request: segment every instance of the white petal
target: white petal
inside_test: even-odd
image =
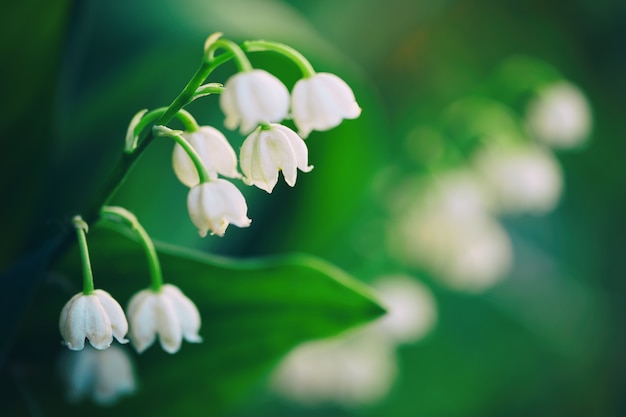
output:
[[[174,305],[167,295],[161,292],[156,297],[156,303],[154,304],[157,323],[157,331],[159,335],[160,344],[165,351],[171,354],[176,353],[180,348],[182,341],[182,329],[177,316],[177,312]]]
[[[127,310],[130,323],[130,332],[129,336],[135,348],[140,354],[153,344],[156,338],[157,329],[156,328],[157,324],[154,305],[156,301],[155,294],[151,289],[139,291],[130,301]]]
[[[308,165],[308,149],[304,140],[293,131],[287,127],[279,124],[273,124],[274,128],[280,131],[286,135],[293,150],[296,156],[297,168],[303,172],[310,172],[313,168],[313,166]]]
[[[247,205],[244,197],[237,187],[228,181],[226,180],[219,179],[212,183],[217,191],[217,194],[220,195],[224,203],[224,210],[223,217],[229,222],[239,227],[248,227],[252,221],[247,216]]]
[[[86,322],[89,318],[87,315],[87,302],[84,294],[80,293],[74,296],[66,305],[61,314],[60,325],[60,329],[64,342],[69,349],[74,350],[82,350],[84,347],[84,341],[87,336],[86,327]]]
[[[78,307],[83,306],[82,310],[84,317],[84,327],[83,332],[93,347],[100,350],[108,348],[111,344],[113,340],[112,327],[111,322],[104,308],[101,304],[96,295],[86,295],[76,301],[76,307],[72,310],[71,314],[76,315],[81,311]],[[77,332],[78,336],[81,332]]]
[[[318,73],[312,77],[300,80],[295,85],[292,94],[292,115],[302,137],[307,137],[311,130],[328,130],[340,124],[343,119],[352,119],[358,117],[361,112],[350,87],[341,79],[334,74],[324,73]]]
[[[198,334],[201,323],[201,317],[194,303],[181,292],[177,287],[170,284],[165,284],[162,289],[164,295],[168,297],[174,306],[177,313],[177,316],[185,339],[189,342],[199,343],[203,340]]]
[[[106,313],[106,314],[110,321],[113,336],[121,343],[128,343],[128,340],[124,338],[124,337],[128,331],[128,324],[122,308],[117,301],[106,292],[98,289],[94,291],[94,294],[97,298]]]
[[[289,107],[289,92],[282,82],[274,76],[263,70],[252,70],[235,74],[226,82],[223,93],[220,97],[220,106],[226,117],[225,126],[231,130],[240,124],[240,130],[242,134],[250,133],[260,122],[270,122],[283,120],[287,115]]]
[[[247,217],[247,205],[243,196],[239,190],[234,185],[227,181],[222,179],[201,184],[191,189],[188,195],[188,206],[191,220],[198,229],[201,236],[206,236],[209,229],[214,234],[222,236],[230,222],[239,227],[247,227],[251,221]]]

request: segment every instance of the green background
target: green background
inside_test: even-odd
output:
[[[626,5],[620,2],[580,0],[566,2],[474,0],[219,1],[179,0],[112,2],[62,1],[3,4],[0,129],[3,147],[0,156],[2,194],[0,260],[2,275],[3,346],[11,346],[2,370],[0,415],[150,414],[155,415],[314,416],[620,416],[625,414],[624,313],[626,174],[622,160],[626,149],[624,128]],[[139,358],[139,378],[148,381],[138,395],[111,409],[65,406],[50,364],[58,349],[57,313],[71,294],[59,290],[58,276],[39,272],[39,260],[47,258],[49,249],[40,245],[66,228],[67,220],[92,199],[120,154],[127,124],[138,109],[164,106],[178,93],[198,65],[204,38],[216,30],[237,41],[260,38],[284,42],[300,50],[318,70],[336,73],[351,84],[364,113],[328,132],[314,132],[307,141],[314,170],[301,176],[293,190],[281,182],[271,196],[252,188],[244,189],[253,222],[249,229],[230,228],[224,237],[199,239],[186,214],[186,191],[171,173],[171,142],[156,142],[145,154],[114,201],[134,212],[154,239],[163,243],[164,268],[172,270],[172,281],[197,300],[203,315],[204,344],[186,347],[172,358],[153,350]],[[478,92],[506,100],[507,90],[497,83],[497,69],[509,57],[525,54],[546,62],[587,94],[593,110],[594,130],[588,147],[556,154],[564,169],[565,191],[556,210],[544,216],[522,216],[502,218],[513,241],[515,260],[510,276],[484,294],[470,295],[448,290],[423,271],[414,271],[435,293],[440,321],[426,339],[398,350],[399,376],[389,396],[378,404],[363,408],[303,407],[279,399],[262,382],[276,360],[298,341],[329,335],[377,315],[380,310],[341,272],[320,267],[316,258],[277,258],[277,281],[266,280],[262,292],[236,280],[244,261],[229,261],[225,273],[212,258],[201,257],[215,273],[199,288],[193,272],[184,273],[196,255],[172,256],[170,244],[237,259],[304,252],[328,260],[365,283],[386,274],[406,271],[384,249],[384,171],[421,174],[425,162],[409,157],[407,137],[415,126],[437,124],[451,102]],[[119,288],[121,299],[147,284],[137,257],[125,258],[136,249],[130,242],[95,233],[93,250],[96,287]],[[252,64],[272,71],[291,87],[298,77],[296,69],[281,57],[256,54]],[[223,117],[213,96],[188,107],[201,123],[221,127]],[[80,281],[74,251],[54,269],[76,288]],[[310,300],[285,286],[292,276],[310,283],[318,297]],[[236,290],[220,304],[210,291],[221,281],[214,274],[223,275]],[[238,354],[219,356],[219,348],[236,345],[235,339],[255,340]],[[211,80],[222,83],[235,69],[225,64]],[[244,138],[232,132],[228,135],[236,149]],[[212,344],[211,331],[231,337]],[[238,323],[232,333],[223,329],[230,319]],[[216,371],[216,375],[196,371],[196,365]],[[242,273],[241,282],[263,275]]]

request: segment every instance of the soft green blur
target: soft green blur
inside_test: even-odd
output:
[[[272,390],[267,371],[254,390],[236,399],[235,417],[326,416],[434,417],[499,416],[622,416],[626,411],[621,391],[625,381],[623,316],[626,191],[624,109],[626,57],[623,46],[626,7],[609,1],[575,0],[568,2],[476,0],[349,0],[335,1],[261,0],[135,0],[126,2],[79,1],[68,7],[32,1],[22,8],[12,5],[1,44],[7,61],[2,72],[2,142],[3,240],[0,266],[4,268],[43,234],[52,232],[97,190],[123,149],[126,127],[137,110],[168,105],[197,67],[205,37],[216,30],[237,41],[262,38],[287,43],[306,55],[318,71],[335,73],[352,85],[363,115],[327,132],[313,132],[307,140],[313,172],[300,175],[293,190],[281,181],[271,196],[251,186],[244,189],[253,223],[247,230],[230,227],[224,237],[199,238],[186,213],[186,188],[177,181],[171,169],[171,142],[158,140],[144,156],[114,201],[134,212],[155,240],[218,254],[244,257],[301,252],[322,256],[368,284],[388,275],[406,275],[428,288],[435,302],[437,320],[432,329],[420,339],[397,345],[392,360],[396,370],[388,392],[374,401],[301,403]],[[492,144],[530,142],[525,109],[540,89],[561,81],[575,85],[585,95],[591,109],[592,129],[588,139],[572,149],[552,148],[563,192],[537,210],[518,211],[489,207],[489,227],[496,229],[508,257],[488,283],[466,286],[446,277],[446,268],[455,262],[445,249],[432,256],[425,246],[436,246],[430,239],[460,229],[446,220],[417,223],[427,236],[414,245],[424,259],[401,254],[410,244],[401,240],[413,205],[425,201],[430,182],[453,170],[474,169],[478,152]],[[298,78],[297,68],[284,59],[254,54],[252,64],[270,70],[291,88]],[[211,96],[188,107],[201,124],[211,124],[224,131],[217,98]],[[193,374],[193,364],[187,363],[188,384],[220,384],[210,376]],[[210,81],[223,82],[236,69],[230,63],[215,73]],[[244,139],[236,132],[226,132],[236,150]],[[37,404],[26,387],[19,387],[22,397]],[[476,249],[475,241],[469,238],[461,253]],[[189,415],[205,415],[202,409],[188,410]],[[33,31],[14,25],[19,19]],[[434,256],[444,259],[431,267]]]

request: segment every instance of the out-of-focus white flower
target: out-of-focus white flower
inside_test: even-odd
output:
[[[129,336],[133,345],[140,354],[153,344],[158,334],[162,348],[167,352],[172,354],[177,352],[180,348],[183,338],[189,342],[198,343],[203,340],[198,334],[201,323],[200,315],[194,303],[181,292],[177,287],[170,284],[164,284],[158,292],[151,289],[142,290],[133,296],[129,303],[127,311],[130,324],[130,331]]]
[[[100,351],[88,347],[78,352],[64,352],[59,363],[59,370],[65,386],[67,400],[71,402],[78,402],[89,396],[96,404],[107,406],[115,404],[121,397],[133,394],[137,386],[133,363],[128,353],[120,347],[114,344],[108,349]]]
[[[218,174],[232,178],[237,178],[241,177],[237,169],[237,157],[235,152],[226,138],[220,131],[210,126],[202,126],[198,131],[192,132],[186,132],[182,134],[183,138],[187,141],[198,154],[211,179],[217,179]],[[174,171],[178,179],[184,184],[189,187],[193,187],[199,183],[199,177],[196,168],[191,159],[180,145],[176,143],[173,153],[173,165]]]
[[[388,276],[380,279],[373,284],[380,292],[383,304],[387,309],[387,314],[377,321],[334,338],[305,343],[297,347],[288,354],[275,371],[272,380],[272,388],[285,397],[306,404],[333,403],[349,406],[358,406],[375,403],[383,398],[389,391],[394,381],[397,371],[395,349],[398,344],[415,342],[423,337],[436,323],[436,306],[433,296],[426,288],[411,278],[403,276]]]
[[[278,122],[282,120],[288,115],[289,107],[289,93],[286,87],[278,78],[263,70],[256,69],[250,71],[240,72],[234,75],[226,81],[223,92],[220,96],[220,106],[226,117],[225,126],[232,130],[240,126],[240,133],[246,134],[252,131],[260,122]]]
[[[525,212],[540,214],[553,210],[557,204],[563,188],[562,171],[559,163],[551,152],[538,146],[528,144],[512,145],[499,144],[490,146],[483,149],[475,154],[473,166],[484,179],[490,192],[494,209],[499,211],[516,213]]]
[[[387,309],[387,313],[370,326],[381,333],[381,337],[385,337],[397,343],[410,343],[421,339],[433,328],[437,320],[437,309],[435,300],[431,292],[423,285],[412,278],[405,276],[386,276],[375,281],[373,285],[379,292],[383,306]]]
[[[218,179],[194,186],[189,192],[187,201],[190,218],[199,231],[200,236],[204,237],[210,229],[212,233],[222,237],[227,227],[231,223],[239,227],[247,227],[252,222],[247,216],[247,205],[244,197],[236,186],[226,180]]]
[[[324,131],[339,125],[343,119],[354,119],[360,115],[361,109],[357,103],[352,89],[340,78],[333,74],[327,73],[317,73],[310,77],[299,80],[295,85],[292,92],[292,115],[301,137],[306,138],[312,130]]]
[[[286,183],[292,187],[296,184],[297,168],[304,172],[309,172],[313,167],[308,165],[308,151],[305,143],[297,134],[290,129],[279,124],[271,124],[271,128],[260,127],[246,138],[241,148],[240,155],[240,163],[244,176],[244,182],[249,185],[254,185],[261,189],[271,193],[278,180],[278,172],[282,170]]]
[[[374,403],[384,397],[388,392],[396,376],[397,370],[394,345],[372,333],[358,331],[346,336],[302,344],[290,352],[273,374],[272,388],[285,397],[306,404],[333,403],[348,406],[356,406]]]
[[[389,230],[388,239],[391,252],[397,257],[409,265],[426,268],[438,278],[454,289],[475,292],[485,290],[503,277],[509,271],[512,261],[512,249],[510,239],[500,224],[486,214],[463,218],[451,216],[444,211],[439,212],[414,209],[406,213],[405,217],[395,219]]]
[[[563,81],[548,86],[538,92],[537,97],[528,104],[527,111],[527,123],[532,134],[539,140],[550,146],[557,148],[571,148],[580,145],[586,141],[590,134],[592,122],[591,110],[588,101],[579,88],[568,82]]]
[[[129,342],[124,337],[128,330],[128,324],[122,308],[110,294],[105,291],[97,289],[92,294],[86,295],[81,292],[72,297],[66,304],[60,313],[59,326],[60,332],[63,338],[63,342],[70,350],[80,350],[84,348],[85,337],[94,348],[102,350],[110,346],[114,337],[121,343]]]
[[[512,260],[512,249],[510,240],[504,229],[488,212],[489,202],[483,186],[476,176],[467,171],[453,171],[442,175],[423,187],[402,188],[399,193],[399,202],[394,204],[395,211],[387,229],[387,241],[390,253],[408,265],[426,269],[449,286],[456,289],[474,292],[484,290],[508,273]]]

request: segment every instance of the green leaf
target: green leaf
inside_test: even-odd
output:
[[[327,337],[379,316],[384,311],[375,301],[369,289],[340,270],[318,259],[303,255],[293,255],[261,260],[236,260],[220,258],[159,243],[157,247],[161,260],[165,280],[179,287],[199,308],[203,321],[200,333],[204,340],[201,344],[184,344],[180,352],[169,356],[157,344],[137,358],[141,390],[136,396],[122,402],[114,408],[115,415],[190,415],[221,416],[258,384],[276,362],[295,345],[306,340]],[[60,295],[58,289],[44,288],[36,309],[31,310],[16,352],[34,346],[41,347],[39,366],[46,369],[25,383],[33,392],[32,396],[43,409],[53,409],[66,415],[87,413],[92,416],[110,414],[111,410],[88,405],[68,406],[62,401],[62,392],[53,383],[52,370],[54,357],[58,354],[59,338],[56,319],[63,305],[78,287]],[[133,293],[149,286],[145,256],[138,244],[113,232],[95,228],[88,236],[96,287],[107,290],[124,306]],[[80,285],[80,265],[77,251],[73,249],[58,266],[58,271],[71,278],[71,284]]]

